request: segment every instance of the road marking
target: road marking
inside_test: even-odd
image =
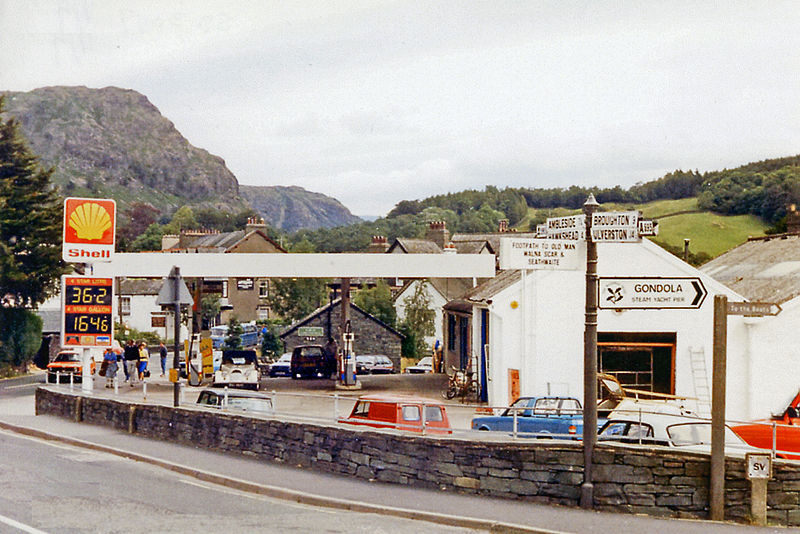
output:
[[[3,390],[7,390],[32,387],[37,387],[42,384],[38,383],[31,383],[29,384],[15,385],[11,386],[7,386],[2,388]]]
[[[24,532],[32,534],[48,534],[45,532],[19,522],[7,517],[0,515],[0,522],[4,523]]]

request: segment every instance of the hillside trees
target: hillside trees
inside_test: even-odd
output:
[[[33,357],[40,343],[41,321],[31,311],[57,291],[61,275],[67,271],[61,259],[62,211],[61,202],[51,185],[52,169],[41,169],[38,160],[22,137],[17,120],[0,118],[0,325],[0,364],[19,366]],[[0,113],[3,112],[4,98],[0,95]]]

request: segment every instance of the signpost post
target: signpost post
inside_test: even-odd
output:
[[[180,403],[180,385],[179,381],[180,357],[180,342],[181,306],[193,304],[193,298],[182,278],[179,266],[174,266],[169,274],[167,282],[162,285],[156,303],[165,308],[173,307],[174,317],[174,345],[173,364],[170,373],[170,379],[173,383],[173,407],[178,407]],[[186,369],[188,377],[190,371],[190,361],[187,353]]]

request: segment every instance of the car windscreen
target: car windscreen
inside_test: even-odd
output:
[[[54,362],[79,362],[80,360],[78,354],[74,353],[59,353],[54,360]]]
[[[230,409],[263,413],[272,413],[272,401],[268,398],[242,397],[236,397],[232,396],[228,398],[227,405]]]
[[[256,361],[256,353],[253,351],[223,351],[222,364],[228,364],[239,365],[254,364]]]
[[[667,434],[674,445],[678,446],[701,445],[711,445],[711,424],[706,422],[699,422],[697,423],[685,423],[675,424],[667,427]],[[729,428],[725,427],[725,443],[731,445],[745,445],[744,441]]]

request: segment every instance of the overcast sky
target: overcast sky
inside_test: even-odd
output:
[[[242,185],[297,185],[338,198],[356,215],[385,215],[398,201],[488,185],[542,187],[578,185],[625,186],[654,179],[676,168],[714,170],[765,158],[800,154],[800,2],[711,2],[423,1],[273,1],[0,0],[0,90],[24,91],[51,85],[117,86],[143,92],[192,144],[222,157]]]

